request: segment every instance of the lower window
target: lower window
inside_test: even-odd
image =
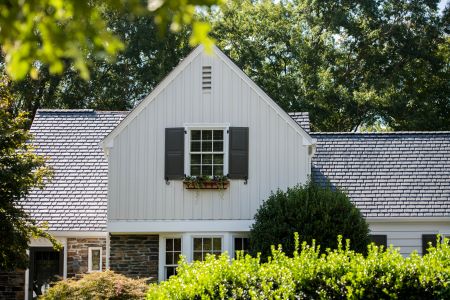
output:
[[[237,256],[238,251],[243,252],[243,256],[244,255],[248,254],[249,246],[249,238],[245,237],[235,237],[234,240],[234,247],[235,259]]]
[[[165,260],[164,275],[164,279],[167,279],[174,275],[176,275],[177,264],[181,254],[181,238],[166,238]]]
[[[195,260],[202,261],[206,259],[207,254],[210,254],[218,256],[222,253],[222,238],[218,237],[199,237],[193,239],[193,259]]]
[[[102,248],[100,247],[91,247],[90,249],[89,247],[88,258],[88,272],[95,272],[102,271]]]

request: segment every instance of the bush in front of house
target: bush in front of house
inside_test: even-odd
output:
[[[38,299],[43,300],[62,300],[64,299],[91,300],[103,299],[101,300],[141,299],[145,298],[145,294],[148,289],[148,285],[145,279],[133,279],[109,270],[102,272],[96,272],[84,275],[79,279],[67,279],[58,282],[53,286],[43,295]]]
[[[381,250],[376,246],[369,246],[366,255],[353,251],[339,243],[337,249],[320,252],[316,246],[309,246],[304,242],[299,251],[295,251],[292,257],[288,257],[280,250],[273,248],[272,257],[263,263],[258,259],[249,255],[230,261],[226,253],[219,257],[208,256],[206,261],[190,264],[183,262],[179,266],[177,275],[159,284],[152,284],[147,294],[147,300],[176,299],[371,299],[450,299],[450,249],[447,239],[444,244],[431,248],[429,254],[422,257],[415,253],[405,259],[394,247]]]
[[[270,255],[271,245],[283,245],[284,253],[291,255],[294,250],[294,243],[293,238],[294,232],[298,232],[301,240],[310,243],[314,240],[324,249],[328,248],[335,249],[337,245],[336,237],[341,234],[345,240],[349,238],[352,242],[351,246],[354,251],[365,252],[369,243],[369,227],[359,210],[344,192],[338,189],[334,189],[329,186],[322,187],[311,181],[304,185],[299,185],[289,189],[285,192],[279,190],[271,195],[259,208],[255,216],[255,221],[250,232],[250,253],[255,256],[260,252],[262,260]]]

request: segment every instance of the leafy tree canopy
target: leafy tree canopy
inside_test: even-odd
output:
[[[208,34],[210,29],[208,24],[195,20],[195,8],[199,6],[211,6],[220,2],[220,0],[150,0],[146,2],[139,0],[88,1],[66,0],[36,0],[26,1],[12,0],[0,2],[0,41],[1,49],[5,55],[6,69],[10,77],[15,80],[22,79],[29,73],[34,79],[38,77],[41,64],[48,65],[48,71],[52,74],[61,74],[64,69],[66,60],[72,61],[74,69],[79,72],[84,79],[89,79],[89,66],[94,58],[111,61],[124,46],[119,37],[113,34],[103,18],[103,13],[105,9],[116,11],[125,10],[130,10],[137,15],[149,10],[153,12],[155,21],[162,31],[169,23],[171,31],[179,31],[183,25],[192,25],[192,31],[190,39],[191,46],[202,43],[208,46],[212,46],[212,41]]]
[[[32,137],[26,130],[27,117],[23,112],[14,118],[10,112],[11,98],[6,80],[1,77],[0,84],[0,232],[0,270],[12,270],[16,268],[23,268],[27,267],[28,257],[26,252],[30,238],[48,238],[56,247],[61,246],[41,226],[29,216],[20,206],[20,200],[24,198],[32,188],[38,188],[43,186],[45,180],[51,176],[51,170],[45,166],[44,158],[36,155],[28,142]]]
[[[285,253],[290,254],[295,251],[294,234],[298,233],[301,240],[310,243],[314,240],[325,250],[326,248],[337,249],[337,238],[339,234],[345,239],[351,239],[351,249],[364,253],[369,243],[369,230],[368,225],[357,207],[351,202],[346,194],[339,190],[334,190],[330,187],[321,187],[310,181],[307,185],[290,188],[285,192],[279,190],[268,198],[257,211],[250,233],[250,253],[255,256],[260,252],[263,259],[271,255],[271,245],[282,245]]]
[[[41,65],[39,75],[36,80],[28,76],[23,80],[12,82],[11,87],[15,97],[15,106],[17,110],[21,109],[33,113],[39,108],[93,108],[103,110],[127,110],[149,93],[179,62],[191,49],[189,42],[189,33],[186,29],[176,33],[168,32],[162,36],[158,33],[158,29],[153,20],[153,15],[148,12],[136,16],[131,10],[119,11],[111,10],[104,13],[104,19],[114,35],[124,42],[126,48],[118,54],[114,62],[108,62],[102,59],[95,58],[93,53],[88,55],[92,58],[89,68],[90,77],[87,81],[80,77],[72,61],[64,59],[65,67],[61,74],[52,74],[46,65]],[[0,58],[0,69],[5,67]]]
[[[250,77],[287,111],[310,111],[313,129],[317,131],[345,131],[356,130],[359,126],[383,119],[386,125],[396,130],[450,130],[450,78],[449,65],[450,49],[448,8],[441,14],[438,9],[438,0],[402,0],[314,1],[310,0],[276,1],[265,0],[255,1],[248,0],[240,1],[228,1],[225,6],[204,16],[212,24],[213,34],[219,46],[227,52]]]

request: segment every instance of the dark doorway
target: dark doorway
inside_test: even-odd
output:
[[[28,300],[37,299],[51,284],[53,282],[63,277],[63,250],[57,251],[50,247],[30,247],[30,260],[29,277]]]

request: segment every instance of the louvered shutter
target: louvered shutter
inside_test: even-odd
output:
[[[427,249],[430,247],[429,244],[430,242],[435,248],[437,241],[437,235],[435,234],[425,234],[423,235],[422,236],[422,255],[424,255],[428,253]]]
[[[378,246],[384,246],[386,249],[387,245],[387,235],[369,235],[371,242]]]
[[[184,137],[185,135],[184,128],[166,128],[165,133],[165,174],[164,176],[165,180],[178,179],[184,179]]]
[[[229,127],[229,162],[228,175],[230,179],[241,179],[248,180],[249,154],[249,127]]]

